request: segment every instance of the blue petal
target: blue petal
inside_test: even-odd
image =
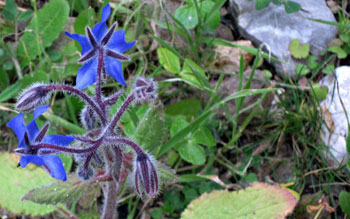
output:
[[[107,48],[108,48],[119,53],[123,53],[133,47],[136,42],[136,41],[129,43],[125,41],[125,32],[124,30],[120,30],[114,33],[113,33],[112,37],[109,42],[107,46]]]
[[[98,42],[101,42],[102,39],[107,32],[108,30],[106,23],[107,20],[111,12],[110,7],[108,3],[103,9],[102,11],[102,15],[101,22],[100,22],[93,27],[92,31],[95,38]]]
[[[18,139],[19,146],[21,143],[24,137],[26,128],[23,115],[21,112],[20,114],[19,114],[13,118],[7,123],[8,127],[10,127],[15,133]]]
[[[55,135],[46,135],[42,141],[44,143],[46,143],[61,146],[65,146],[70,144],[75,138],[71,136]]]
[[[81,90],[90,85],[95,83],[96,82],[97,66],[97,60],[96,58],[91,60],[86,63],[79,69],[76,80],[76,88],[80,90]]]
[[[45,165],[47,166],[50,171],[51,176],[57,179],[59,179],[65,181],[66,181],[66,173],[60,157],[52,155],[46,155],[41,157],[44,161]]]
[[[81,56],[82,55],[83,55],[92,49],[92,46],[91,46],[89,41],[87,37],[83,35],[77,34],[71,34],[67,32],[65,32],[66,35],[71,38],[79,42],[82,48]]]
[[[33,113],[33,120],[27,125],[27,129],[26,127],[30,140],[35,139],[35,138],[39,132],[39,130],[35,121],[35,120],[45,112],[46,112],[49,107],[49,105],[44,105],[36,108]]]
[[[121,62],[113,58],[107,57],[105,57],[104,60],[105,67],[106,69],[106,73],[112,77],[120,83],[124,85],[126,88],[126,83],[124,79],[122,70],[122,66]]]
[[[38,165],[41,166],[44,164],[44,160],[40,157],[35,155],[28,155],[26,156],[22,156],[20,160],[20,164],[22,168],[25,168],[26,167],[28,163],[33,163]]]

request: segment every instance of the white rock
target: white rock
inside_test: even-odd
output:
[[[321,109],[323,113],[324,118],[326,122],[329,127],[329,131],[325,123],[322,127],[322,134],[321,136],[324,143],[329,146],[329,151],[325,152],[326,156],[331,163],[335,165],[339,165],[341,163],[345,163],[349,155],[347,154],[346,147],[346,138],[348,131],[348,126],[345,114],[339,98],[341,98],[348,115],[350,121],[350,66],[341,66],[335,69],[336,75],[339,85],[339,94],[335,83],[335,79],[333,75],[329,75],[324,78],[320,81],[320,84],[328,87],[328,94],[325,100],[321,102]]]

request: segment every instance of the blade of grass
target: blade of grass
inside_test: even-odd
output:
[[[157,154],[157,157],[160,157],[172,148],[178,143],[184,139],[187,135],[189,133],[196,131],[199,126],[205,121],[207,120],[209,116],[213,113],[213,111],[219,107],[223,104],[230,100],[245,96],[259,94],[270,92],[278,90],[279,89],[273,88],[266,88],[264,89],[259,89],[243,90],[236,93],[225,98],[219,102],[215,104],[209,109],[196,118],[196,120],[194,121],[179,132],[174,136],[171,138],[162,146]]]
[[[83,134],[87,131],[80,127],[62,118],[53,114],[47,112],[43,114],[45,118],[52,122],[57,124],[65,128],[74,134]]]

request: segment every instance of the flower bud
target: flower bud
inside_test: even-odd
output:
[[[81,113],[81,122],[85,129],[90,130],[94,129],[95,128],[96,120],[96,116],[94,112],[90,107],[86,105],[83,109]]]
[[[143,190],[143,192],[147,195],[151,195],[153,198],[157,193],[159,189],[158,178],[158,177],[155,165],[155,161],[152,156],[145,154],[147,153],[140,152],[137,156],[134,162],[134,177],[136,190],[139,195],[141,195]]]
[[[19,97],[16,104],[16,110],[24,112],[33,110],[34,109],[38,106],[48,102],[51,96],[51,92],[48,90],[46,85],[41,83],[35,83],[23,91]]]
[[[134,89],[134,95],[136,100],[139,101],[151,101],[157,98],[157,86],[155,82],[152,79],[148,78],[138,77],[135,82]]]
[[[94,174],[94,170],[92,166],[91,165],[87,165],[87,166],[83,164],[83,165],[78,166],[78,167],[76,172],[78,176],[82,181],[86,181],[91,180]]]

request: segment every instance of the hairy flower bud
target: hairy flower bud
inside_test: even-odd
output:
[[[94,174],[94,170],[92,166],[91,165],[87,165],[87,166],[83,164],[83,165],[78,166],[78,167],[76,172],[78,176],[82,181],[86,181],[91,180]]]
[[[157,172],[155,165],[155,161],[152,156],[145,154],[147,153],[140,152],[137,156],[134,162],[134,177],[136,190],[139,195],[141,195],[143,190],[143,192],[147,195],[151,195],[153,197],[156,195],[159,189],[158,177]]]
[[[48,102],[51,96],[51,92],[48,90],[46,85],[41,83],[35,83],[23,91],[19,97],[16,104],[16,110],[24,112],[33,110],[40,105],[44,104],[44,103]]]
[[[157,98],[157,86],[156,84],[152,79],[148,78],[138,77],[135,82],[134,87],[134,95],[136,100],[139,101],[151,101]]]
[[[94,129],[96,124],[96,116],[92,108],[87,105],[83,108],[83,109],[81,113],[81,122],[85,129],[90,130]]]

